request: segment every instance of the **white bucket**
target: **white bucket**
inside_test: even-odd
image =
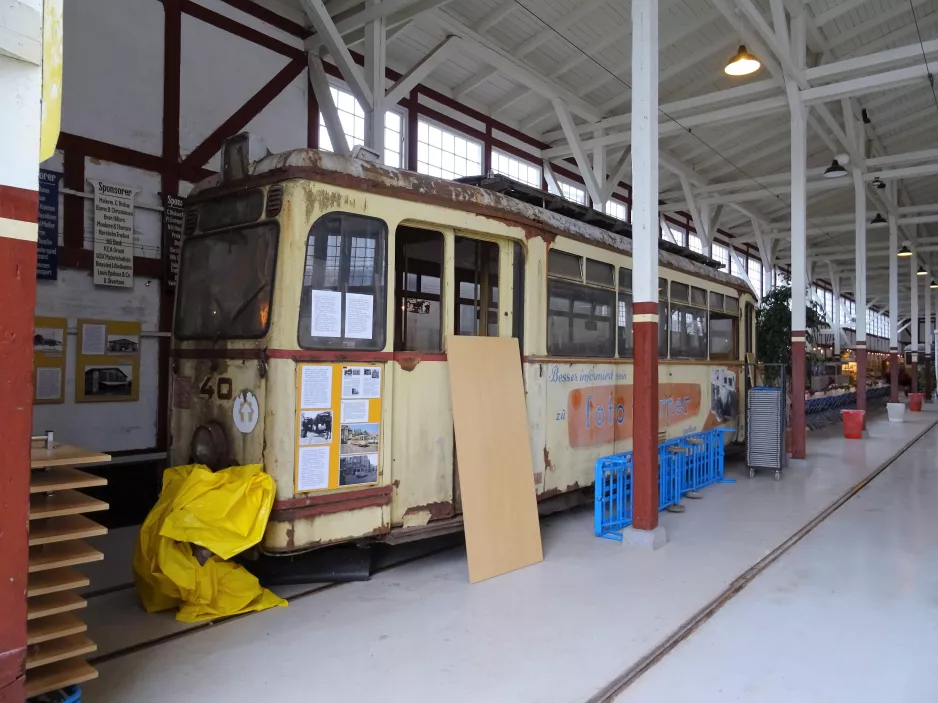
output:
[[[890,422],[900,423],[904,421],[904,417],[906,406],[904,403],[891,403],[887,403],[887,408],[888,418]]]

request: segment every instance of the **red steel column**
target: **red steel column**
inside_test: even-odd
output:
[[[867,368],[868,354],[865,342],[861,342],[857,341],[855,349],[857,368],[856,388],[857,394],[856,406],[858,410],[866,410],[866,396]]]
[[[36,285],[38,190],[29,190],[0,184],[0,359],[0,451],[0,620],[0,702],[24,701],[25,696],[23,679],[26,651],[26,588],[28,557],[28,517],[33,386],[32,367],[32,340]]]
[[[792,331],[792,369],[791,388],[792,410],[792,459],[804,459],[806,455],[806,444],[805,437],[806,429],[805,406],[806,366],[806,352],[805,331]]]
[[[891,346],[890,351],[889,369],[890,371],[890,402],[897,403],[899,395],[898,373],[899,369],[899,357],[897,349]]]
[[[634,360],[633,412],[633,452],[635,476],[633,510],[633,524],[636,529],[652,530],[658,526],[658,424],[659,414],[658,379],[658,302],[634,302],[633,307]]]

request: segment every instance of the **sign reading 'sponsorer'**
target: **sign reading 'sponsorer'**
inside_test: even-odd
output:
[[[94,285],[129,287],[133,286],[134,223],[134,203],[135,189],[92,179],[94,190]]]

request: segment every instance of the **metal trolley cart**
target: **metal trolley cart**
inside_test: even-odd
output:
[[[786,456],[784,447],[786,410],[786,397],[783,383],[781,388],[761,386],[750,388],[748,392],[747,415],[747,438],[746,458],[750,478],[754,477],[756,469],[774,470],[776,480],[781,479],[781,472],[785,465]]]

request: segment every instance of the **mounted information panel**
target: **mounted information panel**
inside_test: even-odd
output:
[[[379,468],[383,366],[364,364],[357,365],[308,363],[298,365],[296,382],[295,489],[297,493],[376,484],[379,480]]]
[[[135,401],[139,399],[140,385],[139,373],[140,359],[141,326],[140,322],[78,319],[78,347],[76,361],[75,402],[110,402]]]

